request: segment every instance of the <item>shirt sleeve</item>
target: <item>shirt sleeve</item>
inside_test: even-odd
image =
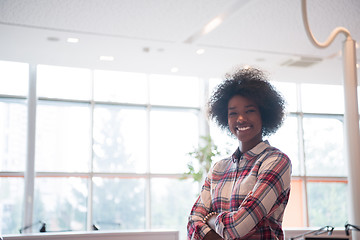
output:
[[[264,217],[269,216],[286,200],[290,190],[291,170],[291,164],[289,159],[284,153],[275,153],[277,154],[272,154],[265,159],[259,168],[256,182],[253,189],[246,197],[237,210],[233,212],[223,212],[218,215],[216,219],[216,232],[225,239],[230,239],[241,238],[249,236],[255,231],[255,227]]]
[[[203,218],[209,213],[212,212],[211,205],[211,198],[210,187],[212,172],[212,168],[211,168],[206,178],[204,183],[200,194],[192,208],[188,221],[187,229],[188,235],[188,239],[194,239],[199,240],[204,238],[204,236],[212,229],[207,225],[202,222]]]

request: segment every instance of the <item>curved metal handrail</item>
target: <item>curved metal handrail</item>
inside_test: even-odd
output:
[[[320,48],[324,48],[330,45],[333,41],[337,35],[337,34],[342,33],[348,38],[351,38],[350,33],[346,28],[342,27],[336,27],[331,33],[326,41],[322,43],[318,42],[315,38],[310,29],[307,16],[306,4],[306,0],[302,0],[301,3],[302,13],[302,17],[306,32],[307,35],[310,40],[316,47]]]

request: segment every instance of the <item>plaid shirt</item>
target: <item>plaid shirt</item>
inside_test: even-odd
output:
[[[224,239],[283,239],[282,222],[283,214],[290,194],[291,163],[288,157],[279,150],[269,145],[268,141],[263,141],[249,151],[241,155],[239,148],[231,157],[220,161],[214,164],[206,179],[201,192],[190,213],[188,225],[188,239],[194,239],[201,240],[211,230],[209,226],[201,221],[209,212],[216,212],[219,214],[216,218],[216,232]]]

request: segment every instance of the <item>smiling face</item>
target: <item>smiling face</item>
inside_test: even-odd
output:
[[[228,123],[230,130],[235,137],[240,141],[240,148],[241,152],[245,152],[255,147],[258,143],[262,141],[262,125],[261,114],[257,105],[255,102],[247,98],[237,95],[229,99],[228,106]]]

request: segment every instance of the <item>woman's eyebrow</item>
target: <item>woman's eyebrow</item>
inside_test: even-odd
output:
[[[252,104],[248,105],[246,105],[245,108],[249,108],[254,107],[256,108],[256,105]],[[233,110],[237,108],[238,107],[228,107],[228,110]]]
[[[245,106],[245,108],[256,107],[256,105],[252,104]]]

